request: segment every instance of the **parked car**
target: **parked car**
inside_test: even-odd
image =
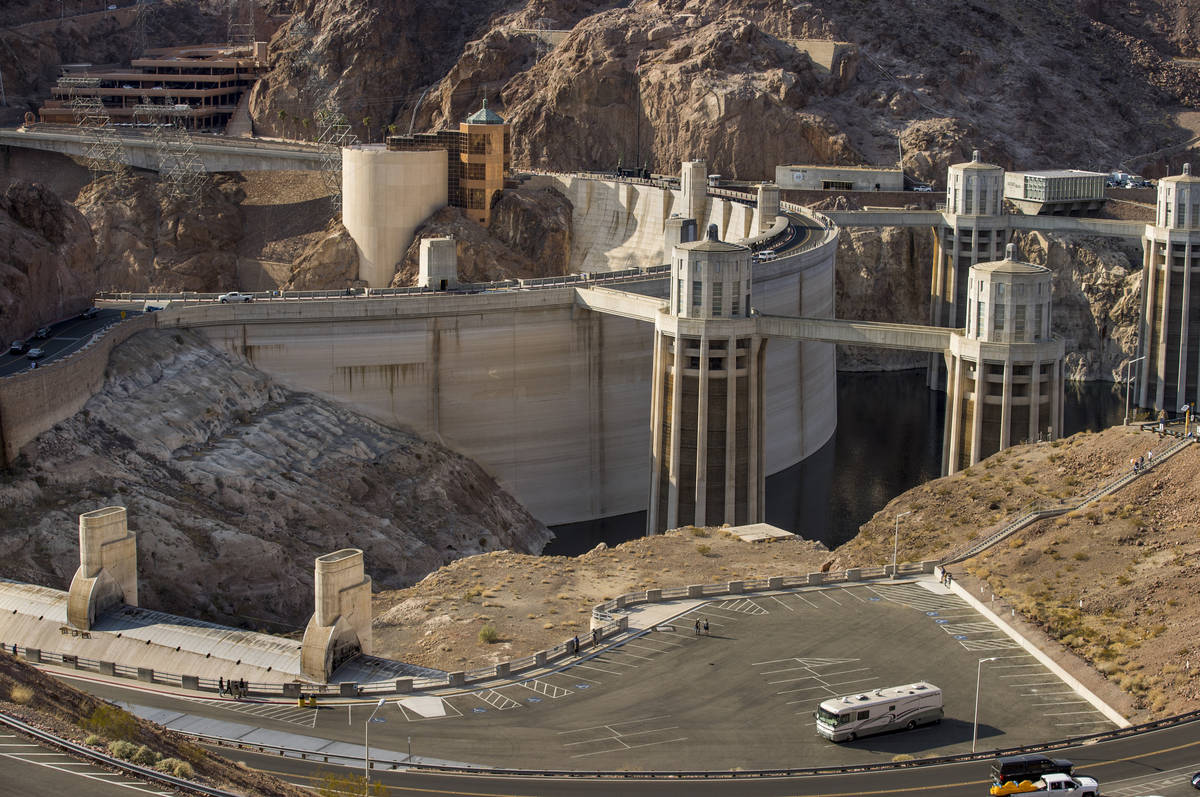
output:
[[[253,294],[248,294],[240,293],[236,291],[232,291],[224,294],[218,297],[218,301],[222,303],[253,302]]]
[[[89,307],[80,314],[80,318],[85,319],[90,319],[95,318],[98,314],[99,310],[95,307]]]
[[[1196,789],[1200,789],[1200,772],[1196,772],[1191,778],[1191,782],[1192,786]]]
[[[912,190],[916,192],[932,192],[932,187],[928,185],[915,185]]]
[[[36,330],[35,334],[35,338],[40,339],[47,339],[50,335],[50,329],[47,327],[43,327]]]
[[[25,352],[28,347],[27,342],[21,339],[17,339],[11,342],[9,349],[10,354],[18,355]]]
[[[26,357],[31,360],[37,360],[43,357],[45,353],[43,349],[35,347],[28,350]]]

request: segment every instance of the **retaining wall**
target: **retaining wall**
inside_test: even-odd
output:
[[[7,465],[19,455],[20,449],[46,430],[76,413],[102,387],[110,353],[113,348],[138,332],[156,326],[156,316],[148,314],[125,320],[103,330],[84,348],[66,357],[11,376],[0,378],[0,464]]]

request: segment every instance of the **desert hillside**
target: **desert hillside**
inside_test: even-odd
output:
[[[104,387],[79,413],[41,435],[0,481],[0,576],[66,589],[78,564],[77,515],[111,504],[126,506],[138,543],[141,604],[151,608],[271,631],[301,627],[312,612],[313,558],[344,547],[362,548],[376,587],[395,588],[418,581],[433,569],[463,555],[499,549],[537,554],[552,534],[472,462],[431,442],[382,426],[337,405],[281,387],[244,360],[218,352],[193,333],[148,330],[113,350]]]

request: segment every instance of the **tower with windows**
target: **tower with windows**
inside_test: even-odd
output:
[[[673,248],[670,306],[655,322],[651,425],[651,489],[647,531],[652,534],[681,526],[761,523],[764,515],[763,417],[765,338],[758,333],[750,305],[751,249],[719,240],[715,224],[710,226],[705,240],[679,244]]]
[[[1200,178],[1192,175],[1190,165],[1185,165],[1180,175],[1159,180],[1155,223],[1146,227],[1143,240],[1142,303],[1140,338],[1140,353],[1144,358],[1139,365],[1138,402],[1140,406],[1173,412],[1186,403],[1195,403],[1200,376],[1200,296],[1194,296],[1193,275],[1200,271]]]
[[[947,396],[942,473],[949,475],[970,466],[999,451],[1021,442],[1056,438],[1062,431],[1064,342],[1050,335],[1051,272],[1044,267],[1015,260],[1012,244],[1007,245],[1004,260],[977,264],[970,269],[965,287],[965,331],[951,336],[951,345],[944,355],[947,373]]]

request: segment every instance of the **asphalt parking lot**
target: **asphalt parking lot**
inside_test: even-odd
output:
[[[682,614],[619,646],[582,657],[555,671],[499,687],[447,695],[390,698],[370,730],[372,748],[412,753],[419,758],[520,768],[668,770],[781,768],[885,762],[900,754],[922,757],[970,750],[977,668],[984,657],[980,687],[978,747],[987,750],[1111,729],[1113,723],[969,605],[933,580],[884,582],[717,600],[681,610]],[[944,691],[946,717],[943,723],[834,745],[816,734],[812,714],[823,698],[928,680]],[[326,706],[316,711],[283,704],[238,703],[211,699],[186,703],[123,691],[119,698],[275,731],[362,744],[363,725],[374,705]],[[697,618],[709,620],[709,635],[694,632]]]

